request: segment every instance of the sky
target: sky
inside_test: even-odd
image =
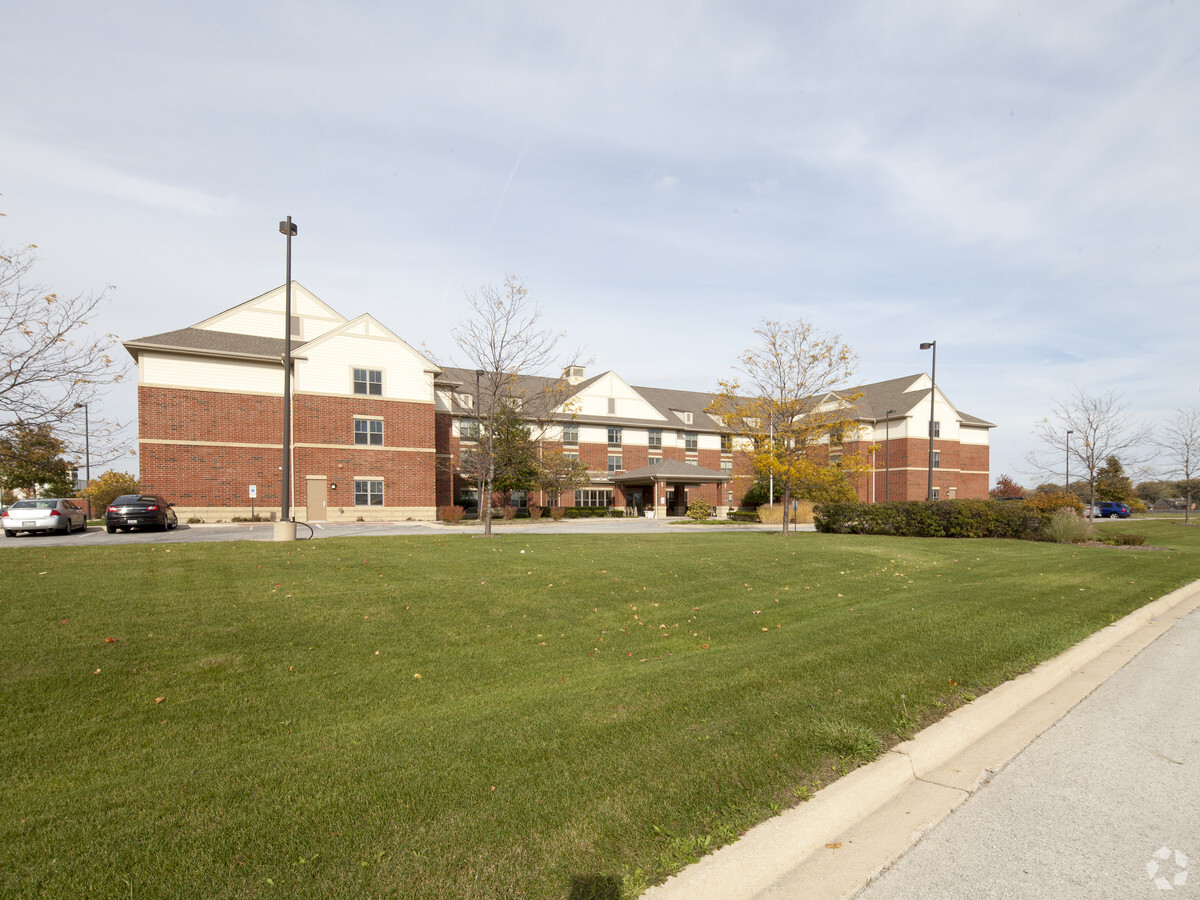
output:
[[[928,371],[932,356],[919,343],[937,341],[937,383],[959,409],[994,423],[990,472],[1040,484],[1023,457],[1039,447],[1032,427],[1072,393],[1118,392],[1135,418],[1152,425],[1200,402],[1195,350],[1200,293],[1200,4],[1167,0],[735,2],[318,2],[93,3],[41,0],[7,8],[0,78],[7,85],[0,123],[0,244],[39,246],[38,280],[63,295],[115,286],[95,326],[126,340],[189,326],[284,283],[285,244],[277,223],[294,218],[293,277],[346,317],[368,313],[443,364],[467,364],[450,337],[478,288],[518,275],[568,349],[582,347],[590,375],[612,369],[632,384],[706,391],[728,376],[762,320],[806,320],[856,350],[860,384]],[[135,379],[109,389],[98,415],[136,420]]]

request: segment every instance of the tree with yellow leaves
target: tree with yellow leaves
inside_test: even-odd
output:
[[[855,495],[851,480],[870,468],[865,454],[843,452],[843,441],[857,441],[859,429],[852,402],[859,396],[836,391],[852,377],[857,356],[838,336],[823,335],[803,319],[788,324],[766,319],[754,332],[759,341],[741,353],[737,370],[746,378],[745,388],[739,379],[719,380],[719,389],[708,409],[752,455],[755,468],[762,478],[772,478],[781,491],[784,506],[783,533],[788,533],[790,504],[793,496],[822,500]]]

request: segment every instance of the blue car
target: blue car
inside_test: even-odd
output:
[[[1101,501],[1096,504],[1100,517],[1111,518],[1115,517],[1124,519],[1131,517],[1131,511],[1128,506],[1123,503],[1110,501]]]

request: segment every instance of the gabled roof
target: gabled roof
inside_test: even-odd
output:
[[[659,482],[672,482],[682,484],[700,484],[731,481],[732,477],[721,472],[689,463],[671,459],[664,459],[659,464],[646,466],[624,473],[610,475],[608,481],[617,484],[625,484]]]

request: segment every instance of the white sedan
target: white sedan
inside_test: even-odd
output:
[[[69,534],[76,530],[87,531],[87,519],[85,510],[70,499],[49,498],[17,500],[0,515],[5,537],[13,537],[19,532],[24,531],[32,533],[44,531]]]

